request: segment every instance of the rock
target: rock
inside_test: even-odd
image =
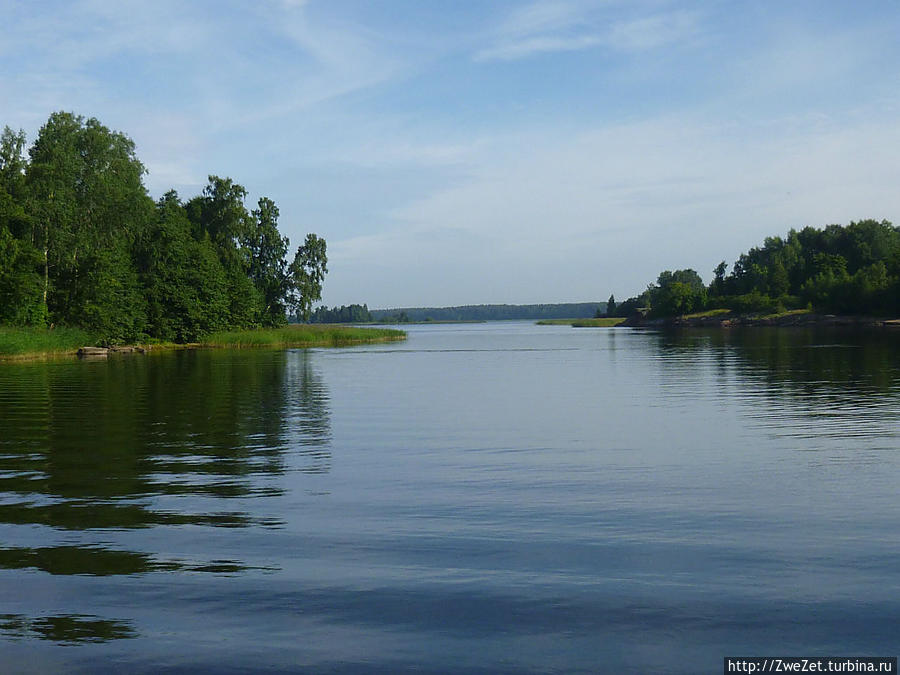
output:
[[[99,347],[82,347],[77,352],[78,356],[83,358],[86,357],[107,357],[109,350],[105,348]]]

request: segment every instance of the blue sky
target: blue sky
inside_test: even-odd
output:
[[[872,217],[900,221],[900,2],[681,2],[661,0],[442,0],[66,1],[0,0],[5,27],[0,38],[0,123],[25,130],[31,140],[52,110],[71,110],[131,135],[148,170],[146,185],[155,197],[174,187],[185,199],[200,192],[209,173],[231,177],[248,188],[251,208],[263,194],[277,201],[281,228],[296,246],[308,231],[327,239],[330,265],[322,299],[329,305],[365,302],[373,307],[605,300],[611,292],[621,299],[640,291],[663,269],[694,267],[708,281],[713,266],[790,229]]]

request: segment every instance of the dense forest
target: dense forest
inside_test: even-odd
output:
[[[182,201],[174,190],[153,202],[142,181],[146,170],[135,154],[135,144],[124,134],[109,130],[97,120],[58,111],[51,115],[26,153],[26,135],[6,127],[0,138],[0,325],[43,327],[59,325],[83,327],[107,344],[151,338],[181,342],[193,341],[218,330],[285,325],[289,311],[308,319],[313,302],[319,300],[327,264],[325,241],[311,233],[288,262],[289,241],[278,232],[278,207],[264,196],[251,212],[245,207],[246,189],[230,179],[211,175],[201,195]]]
[[[309,319],[310,323],[369,323],[373,322],[373,317],[366,305],[350,304],[352,305],[329,308],[324,305],[316,309],[311,315]]]
[[[771,313],[803,308],[825,313],[886,315],[897,316],[900,312],[900,230],[887,221],[863,220],[846,226],[830,225],[822,229],[807,227],[799,231],[791,230],[786,237],[768,237],[762,247],[756,247],[741,255],[728,274],[728,264],[723,261],[714,269],[712,281],[707,287],[694,269],[664,271],[643,293],[617,305],[612,297],[608,313],[615,316],[629,316],[641,310],[653,317],[669,317],[712,309],[725,308],[741,313]]]
[[[375,321],[413,322],[430,321],[467,321],[587,318],[595,316],[597,312],[605,310],[605,303],[599,302],[581,303],[515,305],[499,304],[444,307],[380,309],[370,311]]]

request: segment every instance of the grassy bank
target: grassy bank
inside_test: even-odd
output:
[[[407,338],[405,332],[398,330],[320,324],[316,325],[293,325],[281,328],[222,332],[213,334],[198,344],[153,343],[140,345],[145,348],[157,352],[178,349],[202,347],[215,348],[240,348],[261,347],[274,348],[342,346],[395,341]],[[80,347],[97,345],[96,337],[80,329],[68,328],[56,328],[52,330],[27,328],[0,328],[0,360],[17,360],[49,358],[74,355]]]
[[[574,327],[614,327],[624,322],[625,318],[615,317],[602,317],[604,318],[580,319],[549,319],[537,321],[537,325],[566,325]]]
[[[279,348],[302,347],[342,346],[357,344],[377,343],[404,340],[406,336],[405,332],[393,329],[365,328],[344,325],[322,324],[300,324],[281,328],[222,332],[213,334],[199,344],[205,347],[227,347],[236,348],[259,347]]]
[[[29,328],[0,328],[0,359],[16,359],[41,358],[73,354],[82,346],[95,344],[96,338],[90,334],[80,329],[59,327],[52,330]]]

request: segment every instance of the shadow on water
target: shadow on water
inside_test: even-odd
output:
[[[6,531],[0,552],[0,570],[38,570],[51,575],[105,576],[184,571],[230,575],[257,568],[229,559],[189,561],[160,559],[157,554],[115,549],[109,542],[113,531],[133,531],[160,526],[202,526],[210,528],[278,527],[282,522],[254,504],[283,494],[282,476],[291,469],[322,474],[330,469],[330,420],[328,392],[307,351],[186,352],[94,362],[6,364],[0,369],[0,526]],[[102,641],[133,636],[133,628],[116,621],[69,614],[33,619],[11,614],[0,617],[0,634],[41,637],[61,642]],[[108,531],[100,543],[71,544],[71,535],[86,539]],[[55,536],[69,539],[52,546]]]

